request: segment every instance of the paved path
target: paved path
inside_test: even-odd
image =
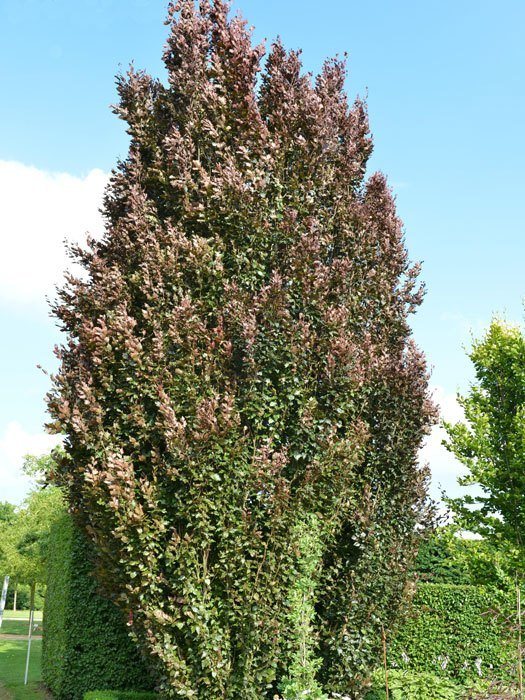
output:
[[[23,635],[15,634],[0,634],[0,640],[9,640],[13,641],[22,640],[27,640],[27,634]],[[31,638],[37,640],[42,639],[42,635],[33,634]],[[1,694],[0,696],[0,700],[2,700]]]

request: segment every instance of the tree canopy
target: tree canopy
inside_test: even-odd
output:
[[[418,466],[418,449],[432,417],[424,358],[411,341],[408,317],[420,303],[419,266],[410,264],[393,198],[383,175],[364,176],[372,146],[365,105],[360,99],[349,105],[344,89],[346,70],[342,60],[328,60],[315,80],[303,73],[299,53],[274,43],[262,69],[263,47],[253,45],[244,20],[229,16],[226,3],[184,0],[170,7],[165,61],[167,84],[133,68],[117,80],[120,101],[115,111],[128,125],[130,152],[114,171],[105,198],[106,231],[103,239],[72,251],[86,274],[69,277],[54,310],[67,336],[57,353],[61,364],[48,400],[55,430],[66,434],[65,453],[52,474],[65,491],[76,520],[96,545],[99,578],[108,594],[133,615],[132,633],[155,665],[161,689],[175,698],[270,698],[287,682],[300,693],[300,678],[313,678],[329,691],[359,688],[376,657],[382,628],[394,620],[404,597],[407,572],[414,554],[416,526],[426,520],[426,471]],[[292,608],[307,596],[302,612],[311,617],[307,643]],[[308,671],[297,669],[300,658],[312,660]]]
[[[64,511],[64,503],[62,495],[58,488],[51,486],[44,489],[36,488],[31,491],[20,507],[17,508],[11,504],[2,504],[0,511],[2,534],[0,542],[0,561],[1,571],[5,574],[9,574],[13,583],[33,584],[46,584],[46,554],[49,533],[55,522]],[[47,455],[42,457],[27,456],[23,469],[35,476],[43,474],[54,459]]]
[[[463,496],[448,501],[456,515],[461,526],[486,538],[513,557],[515,571],[523,572],[525,538],[525,338],[521,329],[498,320],[494,320],[485,336],[474,343],[469,355],[475,369],[475,381],[466,395],[458,397],[465,414],[465,420],[454,424],[445,424],[448,434],[447,447],[467,468],[467,474],[459,480],[462,485],[476,488]]]

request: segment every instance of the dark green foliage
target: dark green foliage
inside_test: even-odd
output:
[[[440,528],[422,542],[419,548],[415,563],[416,571],[420,580],[428,582],[459,584],[467,585],[472,583],[467,565],[462,557],[458,555],[458,548],[454,534],[446,528]]]
[[[446,526],[438,529],[422,542],[416,560],[416,571],[420,580],[435,583],[447,583],[463,585],[488,586],[508,591],[513,582],[512,577],[513,559],[506,555],[505,548],[499,549],[489,540],[477,539],[466,539],[457,535],[457,526]]]
[[[2,527],[4,527],[14,521],[15,517],[15,506],[7,501],[2,501],[0,504],[0,523]]]
[[[73,525],[69,516],[65,515],[53,528],[49,560],[48,585],[44,612],[43,667],[43,679],[57,700],[74,700],[83,696],[85,692],[104,686],[117,689],[152,689],[153,683],[129,637],[127,631],[126,622],[120,610],[97,593],[97,586],[92,574],[92,547],[85,538]]]
[[[484,677],[507,678],[511,672],[514,650],[509,641],[509,622],[512,618],[513,606],[512,596],[501,591],[462,585],[420,583],[416,592],[412,617],[401,627],[389,645],[389,664],[417,671],[424,671],[461,681],[479,679],[479,667]]]

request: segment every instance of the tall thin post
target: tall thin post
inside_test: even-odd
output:
[[[3,617],[4,610],[6,601],[8,587],[10,578],[9,575],[5,575],[1,596],[0,599],[0,628],[2,627]]]
[[[34,613],[35,591],[36,585],[34,582],[31,586],[30,614],[29,619],[28,642],[26,661],[24,681],[24,685],[28,685],[28,678],[31,646],[33,627]]]
[[[382,634],[383,658],[384,674],[385,678],[385,682],[386,700],[389,700],[389,686],[388,679],[387,656],[387,652],[386,635],[384,625],[381,626]]]
[[[516,587],[517,622],[518,634],[518,671],[519,693],[519,700],[524,700],[523,689],[523,678],[522,655],[522,626],[521,603],[521,589],[519,583]]]

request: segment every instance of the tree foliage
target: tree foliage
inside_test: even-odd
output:
[[[11,528],[16,516],[16,510],[14,505],[6,501],[0,503],[0,531],[1,535],[0,542],[0,579],[6,573],[7,559],[5,539],[6,534],[9,528]]]
[[[14,520],[16,508],[12,503],[5,501],[0,502],[0,521],[2,528],[9,524]]]
[[[523,574],[523,555],[525,547],[525,472],[523,468],[525,449],[525,337],[519,328],[494,319],[485,337],[474,343],[469,356],[474,366],[476,379],[468,394],[458,399],[465,412],[465,422],[445,425],[448,433],[447,448],[467,467],[467,474],[459,480],[463,486],[475,486],[475,491],[449,501],[462,527],[481,535],[506,553],[507,562],[511,560],[514,571]]]
[[[315,80],[302,72],[299,52],[287,52],[279,42],[272,46],[260,76],[263,47],[253,46],[246,25],[221,2],[183,0],[169,9],[170,32],[164,55],[167,85],[133,68],[117,81],[120,101],[115,111],[126,122],[131,141],[128,157],[114,170],[105,200],[106,232],[102,240],[72,252],[86,274],[68,279],[54,311],[68,337],[58,352],[61,366],[48,401],[56,430],[66,433],[65,453],[53,476],[64,487],[76,518],[97,547],[100,581],[124,609],[133,611],[133,633],[156,665],[161,689],[177,698],[263,698],[277,691],[295,654],[290,649],[291,584],[302,571],[300,542],[306,522],[314,523],[320,552],[314,603],[319,679],[327,690],[357,689],[376,653],[382,624],[389,625],[403,597],[417,523],[425,519],[425,472],[417,466],[417,451],[432,414],[423,358],[411,341],[407,317],[419,305],[418,266],[410,265],[393,199],[382,174],[363,179],[371,145],[365,106],[359,99],[350,107],[344,92],[345,68],[341,60],[328,60]]]
[[[54,523],[64,513],[64,502],[62,494],[56,487],[48,487],[44,489],[37,488],[32,490],[19,508],[3,503],[1,519],[6,514],[7,518],[2,524],[2,536],[0,544],[0,562],[3,572],[10,575],[12,584],[45,584],[46,576],[46,562],[50,531]],[[27,456],[24,465],[24,470],[34,476],[44,473],[53,460],[48,454],[42,457]]]
[[[15,519],[16,515],[16,507],[12,503],[5,501],[0,502],[0,527],[3,535],[5,533],[8,527],[12,524]],[[2,550],[0,547],[0,557],[2,557]]]

